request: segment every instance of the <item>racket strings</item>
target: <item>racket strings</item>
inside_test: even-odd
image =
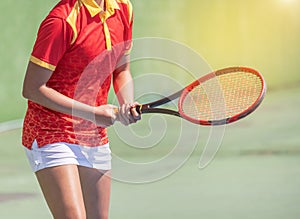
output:
[[[194,119],[210,121],[215,120],[221,120],[229,118],[246,110],[257,100],[262,90],[262,83],[260,78],[255,74],[248,72],[231,72],[233,73],[221,74],[195,87],[186,95],[184,100],[182,103],[182,109],[183,113]]]

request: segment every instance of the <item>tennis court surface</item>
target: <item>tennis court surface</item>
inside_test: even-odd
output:
[[[300,200],[300,148],[299,125],[300,119],[298,111],[300,105],[299,88],[269,92],[262,106],[254,114],[237,123],[227,127],[221,148],[212,162],[205,169],[199,169],[198,164],[203,144],[200,137],[199,145],[185,164],[179,169],[164,179],[151,183],[138,185],[113,181],[110,219],[124,218],[136,219],[141,218],[147,219],[158,218],[208,218],[212,219],[225,218],[231,219],[246,218],[253,219],[257,218],[272,219],[282,218],[297,219],[300,214],[299,206]],[[1,148],[0,167],[0,217],[12,219],[23,218],[51,218],[35,179],[30,170],[20,145],[20,128],[0,133]],[[116,153],[126,154],[125,149],[115,148]],[[110,130],[114,142],[118,142],[112,130]],[[143,160],[141,154],[139,159]]]

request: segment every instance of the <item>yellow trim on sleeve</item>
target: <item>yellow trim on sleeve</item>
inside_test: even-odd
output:
[[[40,66],[48,69],[52,71],[54,71],[56,67],[57,66],[52,65],[41,60],[33,56],[31,56],[30,59],[30,61]]]

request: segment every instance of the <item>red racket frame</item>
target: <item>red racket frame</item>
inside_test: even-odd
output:
[[[222,125],[231,123],[241,119],[245,117],[254,111],[261,103],[264,98],[266,91],[266,84],[264,79],[262,75],[257,71],[251,68],[245,67],[229,67],[212,72],[200,78],[187,86],[183,89],[169,96],[153,102],[147,104],[143,104],[136,107],[137,111],[141,113],[159,113],[177,116],[185,119],[193,123],[200,125],[210,126],[215,125]],[[238,114],[234,115],[234,116],[219,120],[198,120],[189,116],[184,113],[182,108],[183,102],[185,98],[192,89],[202,83],[215,77],[220,75],[230,73],[237,72],[239,71],[248,72],[254,74],[260,78],[262,85],[262,89],[256,101],[245,110]],[[178,107],[178,111],[172,110],[171,109],[157,108],[156,107],[164,104],[178,98],[179,96]]]

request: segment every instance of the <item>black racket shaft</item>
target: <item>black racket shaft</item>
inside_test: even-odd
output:
[[[171,95],[156,101],[145,104],[140,105],[136,107],[137,112],[141,114],[150,113],[160,113],[165,114],[172,115],[176,116],[181,117],[181,116],[178,111],[167,109],[160,108],[156,108],[156,107],[167,103],[179,97],[181,94],[183,90],[183,89]]]

